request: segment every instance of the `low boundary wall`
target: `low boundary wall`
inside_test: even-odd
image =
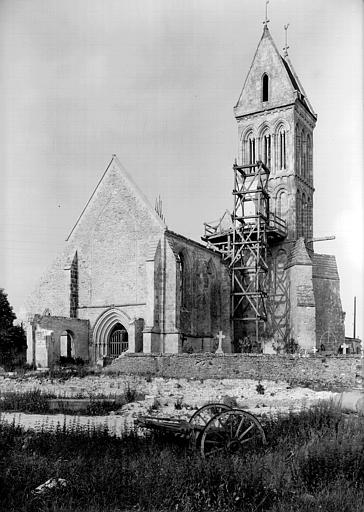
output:
[[[319,356],[299,357],[286,355],[248,354],[232,354],[218,355],[204,354],[127,354],[119,358],[110,366],[104,369],[105,373],[115,373],[156,376],[170,378],[209,379],[252,379],[261,380],[286,381],[294,385],[301,385],[324,388],[357,388],[361,385],[359,381],[362,372],[360,356],[332,356],[323,357]]]

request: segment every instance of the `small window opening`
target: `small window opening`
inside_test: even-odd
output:
[[[268,96],[269,82],[269,78],[267,74],[264,74],[262,78],[262,101],[264,102],[268,101]]]

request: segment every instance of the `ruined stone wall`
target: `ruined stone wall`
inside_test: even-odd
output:
[[[262,354],[227,354],[222,356],[211,354],[145,355],[139,354],[129,355],[122,358],[109,367],[105,369],[106,373],[118,372],[123,374],[146,375],[174,378],[189,378],[193,379],[226,378],[259,379],[277,381],[282,380],[297,384],[341,389],[355,386],[356,382],[357,367],[360,362],[360,356],[337,356],[323,357],[319,356],[304,358],[300,358],[292,356],[282,356]]]
[[[60,343],[61,334],[67,331],[71,334],[73,340],[74,352],[71,357],[80,358],[85,361],[89,361],[89,324],[88,320],[83,320],[58,316],[43,316],[35,315],[31,323],[27,327],[27,340],[28,344],[27,353],[27,360],[30,364],[34,362],[41,366],[47,366],[58,363],[61,354]],[[53,333],[42,344],[37,339],[35,347],[33,338],[36,334],[38,329],[43,330],[43,329]],[[44,364],[40,364],[42,360]]]
[[[205,248],[201,245],[171,232],[167,232],[170,249],[169,255],[174,254],[174,262],[167,259],[167,264],[171,265],[171,271],[166,273],[174,277],[174,285],[170,284],[166,290],[166,303],[173,304],[176,311],[176,326],[182,336],[184,350],[188,346],[190,350],[199,351],[211,351],[216,340],[217,333],[221,330],[226,337],[224,341],[224,347],[226,351],[231,351],[230,301],[230,281],[227,267],[222,261],[220,256]],[[176,264],[180,257],[183,262],[183,270]],[[168,296],[168,292],[175,295]]]

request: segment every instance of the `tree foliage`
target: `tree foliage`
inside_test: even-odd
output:
[[[9,303],[7,296],[3,289],[0,288],[0,331],[7,330],[13,326],[13,321],[17,318],[12,308]]]
[[[6,366],[11,365],[12,361],[18,357],[26,348],[26,337],[22,325],[13,325],[16,316],[8,300],[7,295],[0,287],[0,363],[6,365]]]

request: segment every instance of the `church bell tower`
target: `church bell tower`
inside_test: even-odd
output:
[[[260,159],[269,169],[270,211],[287,222],[287,236],[283,244],[288,244],[303,236],[307,244],[313,235],[313,138],[313,133],[317,117],[294,70],[287,53],[287,44],[283,57],[279,54],[266,23],[241,93],[234,110],[235,117],[238,124],[238,135],[239,141],[238,160],[241,165],[254,163]]]
[[[292,337],[302,340],[306,337],[314,338],[315,312],[312,279],[312,263],[307,253],[313,253],[312,241],[313,235],[313,132],[317,118],[288,56],[288,47],[286,42],[283,56],[279,53],[268,28],[266,20],[261,38],[234,111],[238,127],[238,162],[242,166],[262,161],[269,170],[267,188],[269,195],[269,217],[279,222],[284,221],[287,235],[283,238],[271,238],[268,245],[266,262],[267,276],[265,288],[262,292],[266,314],[259,317],[263,321],[256,330],[256,343],[258,351],[261,344],[259,337],[270,338],[281,344],[287,344]],[[297,313],[293,299],[303,286],[306,291],[305,303],[309,309],[302,307]],[[304,329],[294,327],[302,322],[298,317],[305,310],[307,315],[302,324],[311,326],[306,335]],[[302,270],[311,274],[306,279],[305,283],[297,284],[303,274]],[[250,333],[246,322],[240,332]],[[235,326],[235,334],[240,331]]]
[[[254,350],[261,351],[267,338],[285,346],[293,336],[302,345],[315,338],[315,303],[312,274],[313,200],[313,132],[317,118],[288,56],[288,47],[286,42],[283,55],[279,54],[265,20],[263,32],[234,111],[238,127],[238,153],[234,167],[233,208],[230,227],[224,218],[216,225],[205,224],[205,240],[212,249],[220,251],[231,271],[231,316],[235,343],[246,337],[253,339]]]

